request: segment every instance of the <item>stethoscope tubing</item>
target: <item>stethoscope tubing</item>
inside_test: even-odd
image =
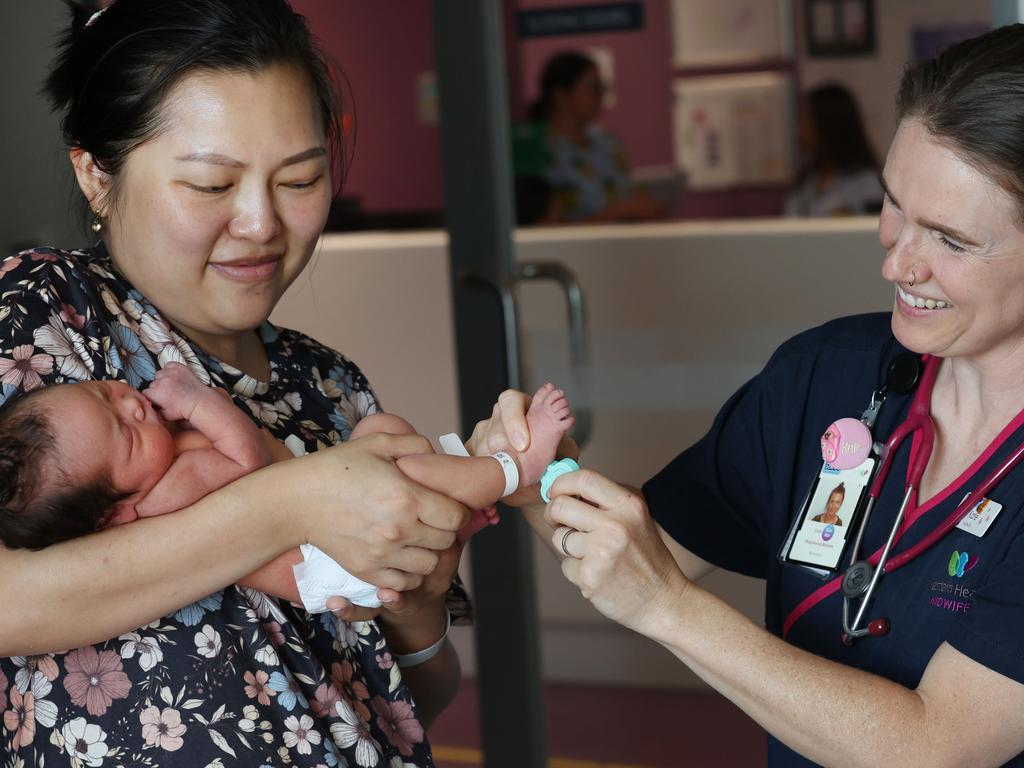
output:
[[[1008,459],[998,467],[938,526],[930,532],[917,543],[892,558],[884,567],[885,572],[889,573],[910,562],[920,554],[935,544],[952,529],[959,524],[980,501],[1011,471],[1024,459],[1024,443],[1022,443]]]
[[[904,498],[882,551],[869,558],[866,562],[874,567],[869,584],[862,596],[852,625],[848,620],[850,601],[855,598],[844,595],[843,608],[843,629],[849,637],[854,638],[869,634],[868,629],[858,629],[882,575],[892,572],[909,563],[936,543],[963,520],[982,499],[1024,459],[1024,442],[1020,445],[1012,455],[992,472],[937,526],[915,544],[890,558],[891,551],[902,536],[907,507],[914,496],[924,474],[934,446],[934,425],[930,416],[930,401],[934,383],[941,360],[929,356],[918,392],[913,401],[907,419],[895,429],[883,448],[882,464],[872,484],[862,520],[854,542],[851,559],[851,568],[858,562],[861,543],[871,512],[889,472],[895,452],[908,435],[920,431],[921,437],[908,469]]]
[[[890,552],[899,542],[912,520],[906,522],[906,508],[918,486],[927,464],[921,457],[924,450],[929,459],[935,439],[929,409],[932,390],[941,359],[926,356],[923,375],[906,420],[896,428],[880,452],[881,464],[871,487],[852,550],[849,571],[858,561],[865,530],[898,446],[907,435],[922,428],[924,433],[909,468],[904,498],[886,544],[863,561],[873,568],[868,588],[860,599],[854,627],[862,620],[881,574],[891,573],[909,563],[933,546],[963,520],[1024,458],[1024,442],[994,470],[937,526],[916,543],[895,555]],[[795,622],[824,599],[842,589],[844,575],[840,575],[805,598],[790,612],[783,624],[782,637],[786,637]],[[867,628],[853,631],[848,621],[850,600],[854,599],[843,594],[843,628],[852,639],[870,634]]]
[[[908,486],[891,530],[883,549],[879,557],[879,566],[873,570],[871,579],[860,603],[852,625],[847,624],[849,598],[844,600],[844,630],[851,636],[855,637],[867,630],[860,630],[856,629],[860,623],[882,575],[885,570],[885,564],[902,525],[906,510],[914,491],[913,486]],[[857,551],[853,555],[857,560]]]

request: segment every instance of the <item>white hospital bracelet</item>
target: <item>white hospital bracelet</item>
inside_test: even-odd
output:
[[[491,455],[491,457],[497,460],[503,471],[505,478],[505,488],[501,498],[511,495],[519,488],[519,472],[514,460],[507,452],[499,452]]]
[[[518,468],[513,458],[507,452],[498,452],[489,456],[497,460],[503,471],[506,483],[502,498],[510,495],[518,490],[520,479]],[[453,433],[440,436],[439,442],[444,452],[449,455],[469,457],[470,455],[459,437]]]
[[[446,617],[446,622],[444,631],[439,640],[427,648],[420,651],[408,654],[392,654],[400,668],[407,668],[421,664],[431,659],[440,652],[446,641],[451,624],[451,618],[449,610],[445,609]]]

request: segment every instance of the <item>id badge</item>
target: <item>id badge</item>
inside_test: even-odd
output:
[[[823,463],[791,526],[779,555],[780,562],[807,568],[823,578],[833,577],[840,568],[847,550],[854,540],[877,462],[875,457],[871,456],[854,468],[842,470]]]

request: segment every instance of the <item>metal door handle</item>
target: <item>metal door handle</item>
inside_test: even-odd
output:
[[[463,285],[482,287],[495,293],[501,301],[508,381],[510,388],[518,390],[522,389],[517,303],[515,299],[513,279],[505,275],[489,274],[473,271],[464,271],[459,274]]]
[[[521,280],[549,280],[560,284],[566,297],[569,327],[571,371],[584,371],[589,363],[588,339],[583,294],[575,275],[562,264],[555,262],[530,262],[519,265],[518,275]],[[571,435],[581,448],[589,438],[592,426],[592,412],[590,408],[574,407],[576,422]]]

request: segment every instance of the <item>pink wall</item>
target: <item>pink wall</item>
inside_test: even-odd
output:
[[[417,74],[435,69],[431,4],[428,0],[292,0],[293,7],[308,19],[311,29],[351,82],[351,96],[345,98],[354,100],[357,135],[354,158],[341,194],[359,198],[363,209],[370,212],[440,210],[443,204],[438,126],[422,124],[417,111]]]
[[[671,121],[671,39],[670,4],[664,0],[644,0],[645,27],[640,30],[601,34],[532,38],[520,41],[519,55],[522,93],[518,97],[527,104],[536,97],[541,71],[548,58],[556,52],[567,49],[586,50],[592,48],[608,48],[613,54],[617,98],[615,106],[605,113],[603,121],[607,128],[622,139],[628,158],[633,166],[660,166],[673,164]],[[591,2],[568,2],[564,0],[517,0],[519,10],[572,6]]]
[[[292,0],[292,5],[309,20],[311,29],[350,80],[357,130],[355,156],[343,189],[344,196],[359,198],[364,211],[372,212],[441,210],[444,205],[438,127],[421,123],[417,113],[417,74],[435,69],[431,4],[428,0]],[[671,64],[669,5],[665,0],[645,0],[645,29],[632,32],[518,40],[514,28],[516,10],[579,4],[571,0],[506,0],[506,32],[507,58],[514,71],[509,73],[510,113],[520,119],[536,93],[540,72],[551,53],[568,48],[607,48],[613,52],[616,76],[617,104],[604,115],[607,127],[621,137],[633,166],[671,165],[672,161],[670,84]]]

